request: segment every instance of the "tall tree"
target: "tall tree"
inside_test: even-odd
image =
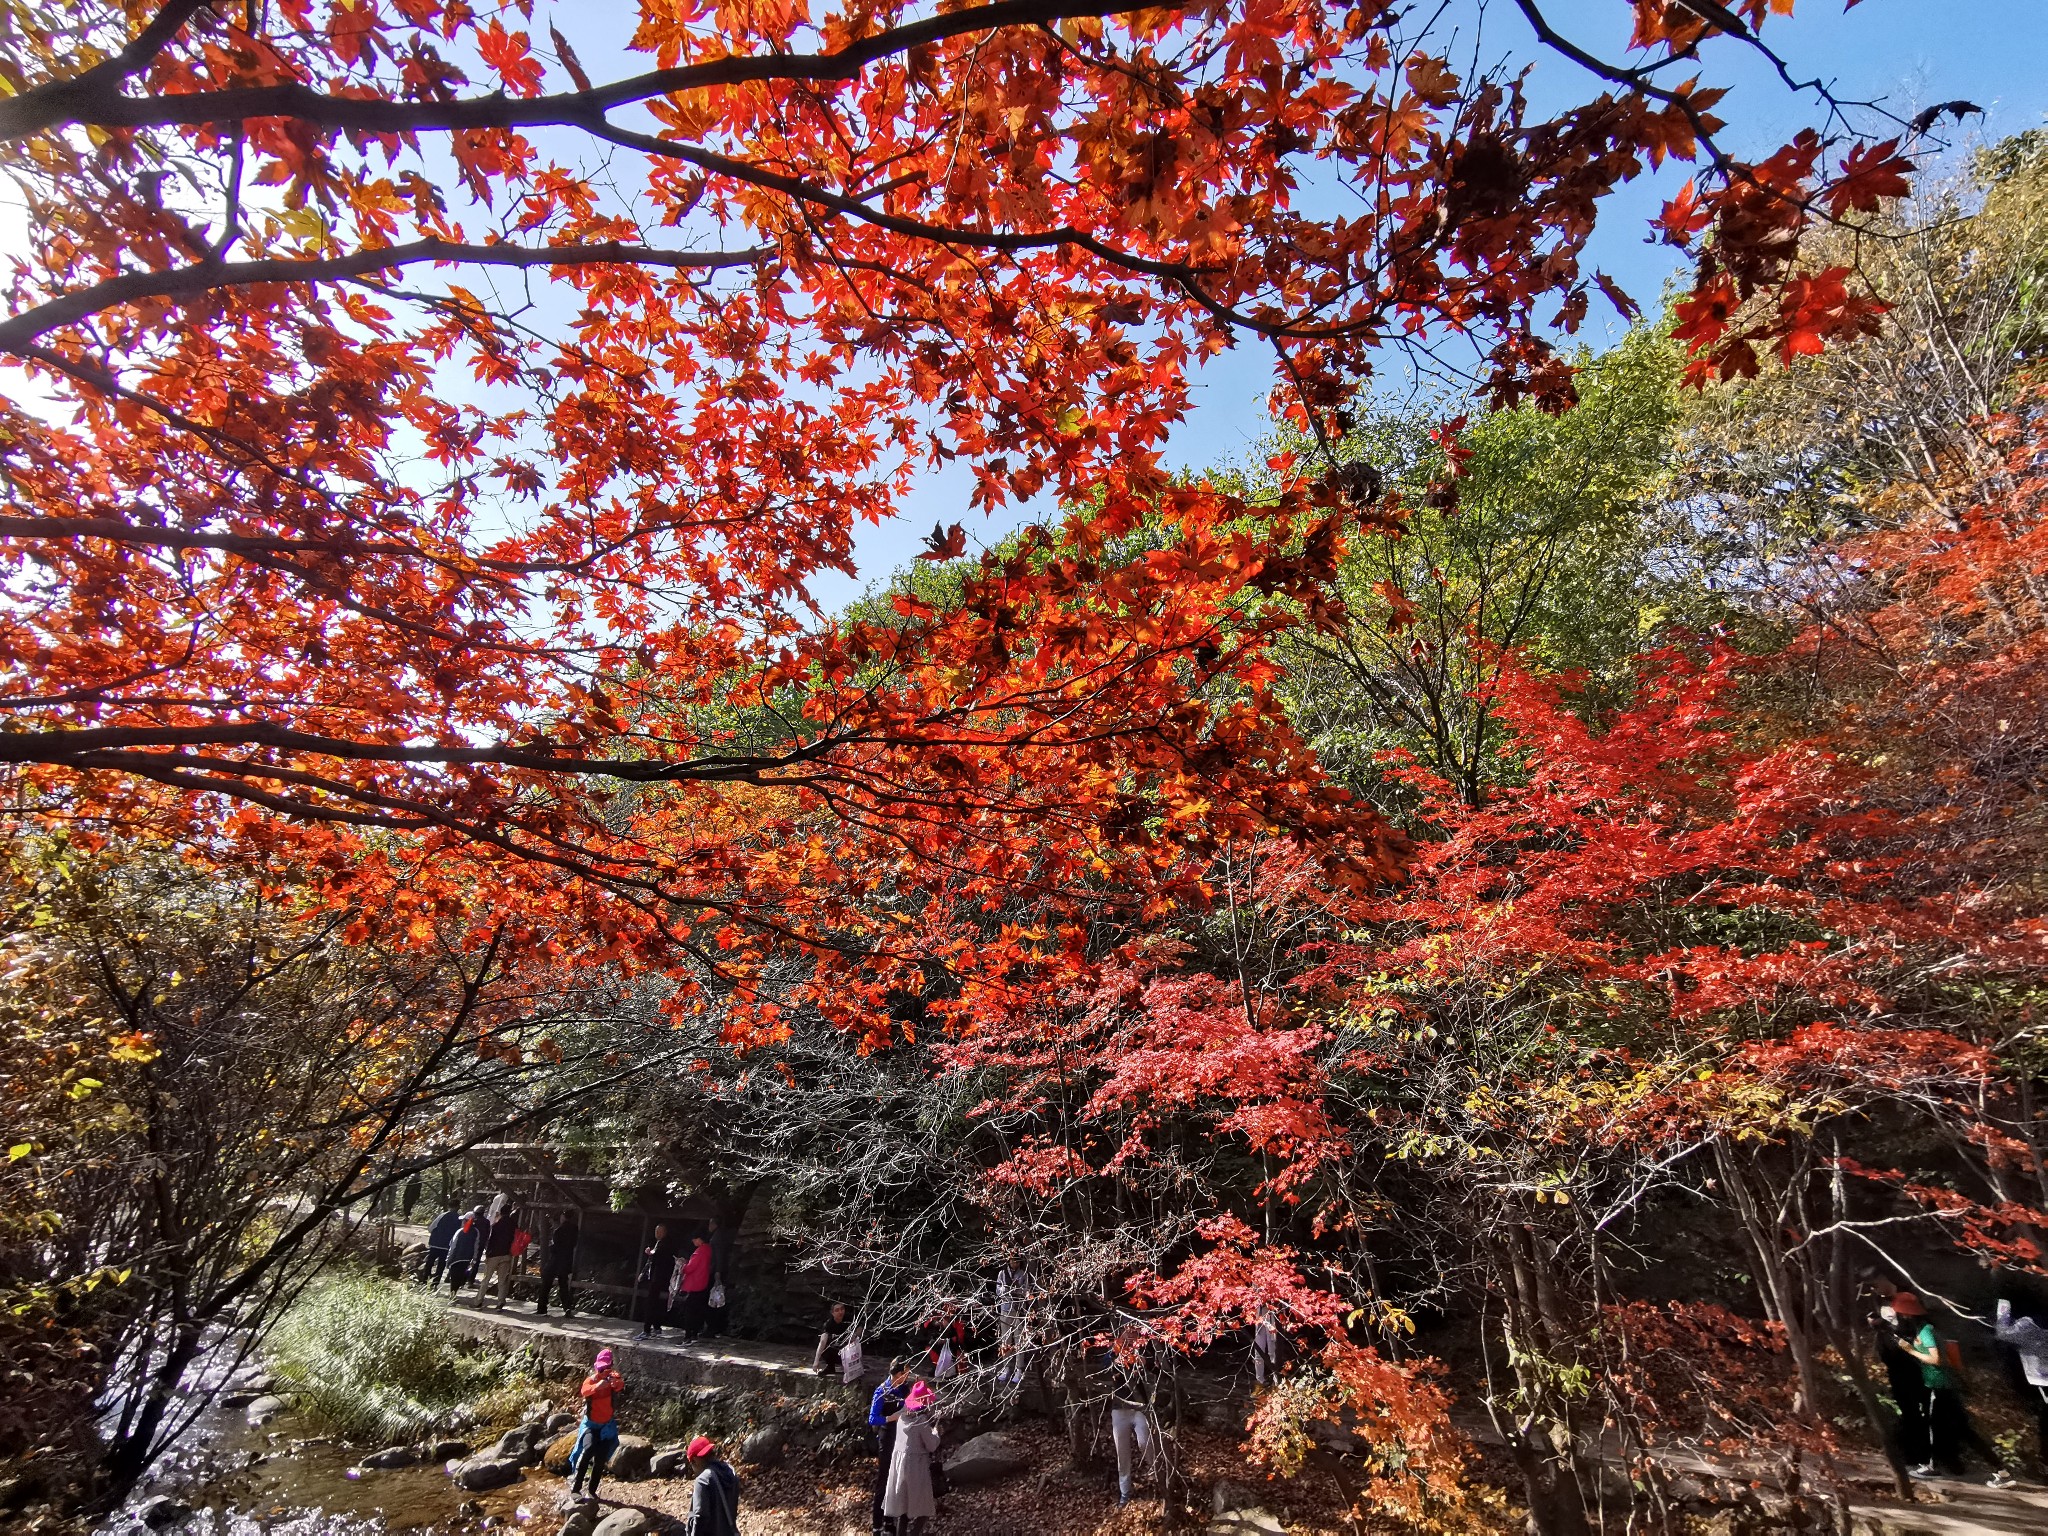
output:
[[[1679,360],[1661,325],[1644,324],[1606,354],[1577,360],[1577,406],[1560,417],[1525,406],[1471,419],[1438,406],[1371,412],[1342,447],[1346,460],[1380,466],[1403,513],[1397,527],[1363,532],[1351,541],[1338,583],[1346,621],[1291,632],[1282,644],[1295,719],[1331,770],[1384,796],[1392,787],[1375,779],[1375,758],[1389,751],[1413,753],[1476,805],[1496,779],[1513,773],[1497,712],[1497,693],[1512,652],[1547,670],[1580,671],[1606,683],[1623,682],[1641,648],[1666,619],[1667,594],[1654,560],[1670,436],[1678,415]],[[1291,433],[1282,438],[1283,453],[1305,446]]]
[[[77,1472],[100,1497],[117,1497],[205,1408],[226,1364],[243,1357],[306,1278],[349,1240],[353,1208],[470,1146],[569,1107],[622,1075],[675,1052],[664,1042],[622,1045],[605,1025],[618,1006],[615,986],[552,965],[530,929],[511,945],[503,928],[456,919],[422,942],[407,914],[335,910],[300,872],[279,868],[267,880],[230,878],[159,846],[100,852],[60,837],[11,844],[0,913],[0,963],[22,980],[0,1002],[0,1081],[9,1129],[0,1196],[7,1240],[0,1284],[12,1322],[0,1338],[8,1376],[34,1401],[49,1366],[48,1414],[0,1419],[0,1455],[46,1445],[51,1477]],[[206,1350],[219,1352],[202,1383],[187,1376]]]
[[[1331,462],[1306,463],[1262,520],[1211,486],[1174,483],[1158,457],[1195,360],[1244,339],[1270,344],[1288,408],[1322,448],[1380,344],[1468,337],[1497,399],[1567,403],[1571,373],[1548,340],[1551,305],[1573,324],[1600,280],[1579,265],[1601,198],[1669,156],[1702,165],[1660,226],[1701,264],[1685,327],[1702,366],[1744,368],[1766,340],[1798,352],[1873,315],[1840,273],[1798,267],[1800,234],[1900,187],[1897,141],[1824,150],[1813,132],[1751,165],[1722,146],[1715,91],[1665,67],[1709,44],[1761,49],[1766,0],[1701,14],[1640,0],[1625,60],[1573,41],[1524,0],[1507,48],[1557,51],[1584,69],[1591,95],[1545,118],[1507,70],[1462,73],[1437,33],[1388,4],[1118,9],[1030,0],[945,9],[647,5],[630,44],[649,66],[595,80],[564,13],[541,40],[518,9],[365,1],[222,6],[52,3],[22,15],[0,41],[0,133],[43,240],[12,272],[0,346],[51,398],[5,419],[10,607],[0,634],[10,718],[0,754],[46,813],[187,824],[226,803],[220,832],[253,835],[252,810],[335,831],[401,831],[370,869],[464,851],[585,897],[601,883],[619,933],[698,929],[738,976],[748,946],[824,935],[790,896],[817,887],[704,830],[761,814],[749,786],[780,787],[920,866],[969,864],[1015,879],[1006,840],[1037,824],[1111,829],[1089,854],[1135,891],[1159,880],[1158,836],[1199,853],[1222,824],[1369,827],[1333,804],[1282,721],[1242,607],[1326,574],[1344,520],[1379,514]],[[960,603],[879,629],[802,621],[812,578],[848,564],[852,530],[891,513],[920,462],[953,458],[972,468],[978,506],[1044,494],[1088,514],[976,573]],[[1109,570],[1101,546],[1151,518],[1171,536]],[[745,736],[700,711],[736,697],[759,706]],[[1732,303],[1779,293],[1768,319],[1731,327]],[[965,548],[958,528],[935,530],[935,556]],[[347,862],[302,830],[302,857]],[[766,935],[757,909],[796,915]],[[1336,213],[1307,184],[1343,189]]]

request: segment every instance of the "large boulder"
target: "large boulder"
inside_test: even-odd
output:
[[[405,1445],[392,1445],[364,1457],[361,1464],[365,1467],[375,1469],[392,1469],[410,1467],[418,1464],[421,1458],[417,1447]]]
[[[819,1456],[830,1461],[844,1461],[873,1457],[874,1451],[871,1436],[844,1429],[832,1431],[821,1438],[816,1449]]]
[[[570,1459],[577,1437],[574,1433],[560,1435],[546,1447],[540,1465],[549,1474],[560,1477],[568,1476]]]
[[[601,1511],[594,1501],[578,1501],[569,1509],[556,1536],[593,1536]]]
[[[190,1507],[168,1495],[157,1495],[136,1506],[133,1512],[136,1518],[151,1529],[161,1529],[181,1522],[192,1513]]]
[[[658,1450],[652,1458],[650,1465],[650,1475],[656,1479],[679,1478],[687,1475],[687,1460],[685,1448],[677,1446]]]
[[[655,1529],[655,1519],[647,1511],[634,1507],[623,1507],[615,1510],[597,1523],[592,1536],[646,1536]]]
[[[531,1433],[524,1427],[505,1432],[499,1439],[493,1454],[502,1459],[523,1461],[531,1447]]]
[[[521,1465],[519,1460],[486,1454],[457,1463],[452,1475],[459,1486],[468,1491],[482,1491],[506,1486],[521,1479]]]
[[[756,1466],[770,1466],[779,1461],[783,1454],[786,1436],[782,1428],[770,1425],[756,1430],[745,1437],[739,1449],[739,1460],[742,1464]]]
[[[654,1449],[651,1440],[639,1435],[621,1434],[606,1469],[606,1475],[625,1480],[636,1480],[648,1476]]]
[[[286,1410],[288,1405],[281,1396],[266,1394],[249,1402],[246,1409],[247,1423],[252,1427],[260,1427],[268,1423]]]
[[[423,1443],[421,1460],[430,1463],[444,1463],[450,1460],[466,1458],[471,1454],[472,1447],[468,1442],[452,1438]]]
[[[1214,1516],[1206,1528],[1205,1536],[1285,1536],[1285,1527],[1275,1515],[1258,1504],[1250,1490],[1223,1480],[1213,1490]]]
[[[573,1411],[562,1410],[550,1414],[544,1423],[548,1434],[557,1435],[576,1428],[579,1421],[579,1415]]]
[[[1019,1472],[1031,1463],[1031,1455],[1023,1442],[1013,1435],[998,1431],[978,1435],[964,1444],[944,1462],[947,1479],[957,1485],[966,1486],[990,1481]]]

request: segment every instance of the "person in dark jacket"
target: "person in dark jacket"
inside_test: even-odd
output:
[[[690,1509],[685,1524],[685,1536],[738,1536],[737,1513],[739,1482],[734,1469],[719,1456],[713,1441],[698,1435],[686,1449],[686,1463],[693,1480]]]
[[[1150,1471],[1154,1456],[1156,1412],[1160,1384],[1157,1366],[1157,1351],[1150,1337],[1134,1328],[1126,1328],[1104,1354],[1103,1361],[1109,1384],[1110,1424],[1118,1478],[1119,1504],[1127,1504],[1133,1496],[1135,1477]]]
[[[451,1294],[459,1293],[475,1271],[480,1256],[482,1243],[488,1229],[484,1206],[478,1205],[465,1216],[450,1244],[447,1271],[447,1282]]]
[[[834,1301],[830,1307],[823,1331],[819,1335],[812,1368],[821,1377],[840,1372],[850,1382],[859,1373],[847,1369],[849,1351],[857,1361],[860,1348],[859,1328],[844,1301]]]
[[[497,1288],[496,1309],[504,1310],[508,1297],[515,1263],[515,1243],[519,1230],[519,1214],[507,1203],[496,1217],[490,1220],[482,1245],[483,1263],[477,1282],[477,1302],[482,1306],[486,1292],[494,1283]]]
[[[535,1315],[546,1316],[551,1288],[557,1292],[563,1317],[574,1317],[574,1311],[570,1283],[580,1232],[580,1214],[572,1209],[563,1214],[552,1229],[543,1252],[540,1273],[540,1295]]]
[[[446,1273],[449,1261],[450,1246],[463,1221],[463,1214],[452,1206],[436,1217],[429,1227],[426,1254],[416,1276],[432,1290]]]
[[[677,1262],[677,1250],[665,1223],[656,1223],[653,1232],[653,1242],[643,1250],[636,1280],[636,1311],[642,1324],[642,1336],[650,1336],[661,1329],[667,1319],[667,1298]]]
[[[1878,1310],[1879,1320],[1875,1336],[1876,1351],[1885,1371],[1891,1396],[1898,1409],[1897,1446],[1901,1459],[1909,1468],[1926,1463],[1930,1453],[1926,1395],[1920,1365],[1904,1348],[1904,1340],[1917,1330],[1926,1313],[1916,1293],[1900,1292]]]
[[[886,1377],[876,1389],[871,1399],[868,1421],[874,1440],[878,1459],[871,1504],[871,1531],[876,1536],[883,1536],[888,1526],[883,1507],[893,1452],[895,1427],[911,1384],[911,1363],[906,1357],[891,1361]]]

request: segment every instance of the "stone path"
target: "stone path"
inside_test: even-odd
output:
[[[510,1349],[538,1340],[551,1358],[587,1365],[601,1348],[612,1348],[618,1368],[628,1376],[674,1385],[732,1385],[783,1391],[795,1394],[817,1391],[822,1380],[811,1368],[811,1352],[799,1346],[722,1338],[686,1343],[674,1329],[644,1338],[637,1323],[604,1315],[534,1316],[530,1303],[514,1301],[503,1310],[459,1300],[448,1307],[450,1324],[465,1336]],[[862,1379],[879,1381],[883,1362],[871,1359]]]
[[[2048,1488],[2034,1486],[1994,1489],[1957,1480],[1935,1479],[1916,1484],[1921,1501],[1911,1506],[1863,1503],[1851,1506],[1852,1521],[1859,1536],[2041,1536],[2048,1531]]]

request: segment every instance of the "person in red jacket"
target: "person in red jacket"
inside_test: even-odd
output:
[[[571,1455],[572,1492],[596,1500],[600,1478],[619,1440],[613,1400],[624,1385],[622,1375],[613,1367],[613,1352],[608,1347],[599,1351],[580,1389],[584,1405],[583,1418]]]
[[[713,1284],[713,1252],[709,1239],[700,1233],[694,1240],[694,1247],[682,1266],[681,1287],[680,1321],[686,1342],[695,1340],[704,1332],[707,1322],[709,1294]]]

